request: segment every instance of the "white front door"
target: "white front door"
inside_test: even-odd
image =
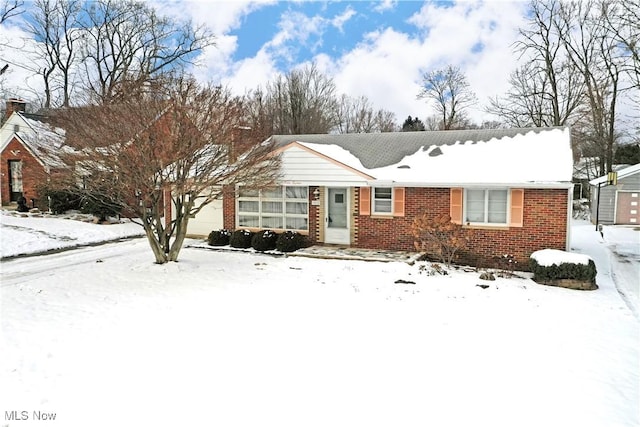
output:
[[[332,244],[350,244],[350,223],[348,214],[349,210],[349,188],[341,188],[329,187],[327,190],[325,212],[325,243]]]

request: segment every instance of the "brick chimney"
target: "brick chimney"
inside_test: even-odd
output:
[[[5,120],[9,118],[13,112],[25,112],[26,108],[26,101],[14,98],[9,98],[6,102]]]

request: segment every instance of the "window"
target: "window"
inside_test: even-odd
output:
[[[392,209],[393,205],[392,200],[392,188],[374,188],[373,207],[373,214],[392,214]]]
[[[294,186],[280,186],[260,191],[243,187],[239,188],[237,204],[238,220],[238,227],[295,230],[308,230],[308,187]]]
[[[467,189],[465,193],[465,223],[488,224],[507,224],[508,195],[508,191],[495,189],[490,190],[480,189]]]

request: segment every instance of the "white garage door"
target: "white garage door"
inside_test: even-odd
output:
[[[201,236],[206,237],[211,231],[223,228],[223,204],[221,200],[217,200],[202,208],[202,209],[195,217],[190,219],[187,229],[187,235],[194,236]]]

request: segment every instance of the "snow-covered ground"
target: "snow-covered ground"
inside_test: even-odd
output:
[[[136,236],[144,235],[142,227],[127,220],[117,223],[102,226],[94,224],[90,215],[74,214],[55,216],[44,214],[21,214],[15,211],[0,210],[0,217],[0,258],[4,258],[33,253],[51,251],[78,246],[95,244],[101,242]]]
[[[605,226],[603,239],[588,222],[576,222],[572,229],[572,250],[591,256],[598,265],[598,291],[579,291],[541,286],[524,277],[484,282],[475,274],[452,269],[448,275],[429,275],[430,265],[280,257],[185,248],[178,263],[156,265],[144,238],[41,256],[8,260],[1,263],[0,426],[375,426],[638,426],[640,422],[640,324],[636,316],[639,254],[638,230]],[[67,226],[52,220],[2,216],[2,252],[5,257],[24,235],[63,236],[74,234],[76,244],[115,225]],[[44,414],[55,414],[55,421],[36,421]],[[624,299],[617,290],[616,283],[625,293]]]

